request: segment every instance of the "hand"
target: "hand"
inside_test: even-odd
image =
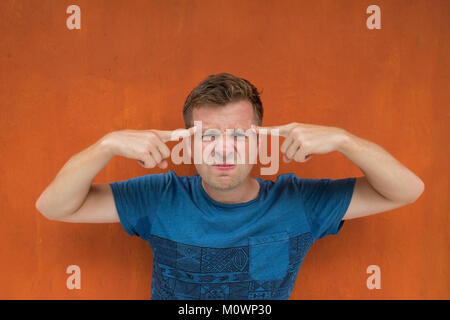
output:
[[[113,155],[118,155],[137,160],[139,164],[145,168],[154,168],[156,165],[162,169],[167,168],[168,164],[166,158],[170,157],[171,153],[166,143],[169,141],[178,141],[180,137],[188,137],[195,133],[196,126],[187,129],[165,130],[122,130],[113,132],[107,135],[104,140],[103,143],[109,147]]]
[[[340,141],[345,131],[341,128],[299,123],[294,122],[285,125],[264,127],[254,126],[253,124],[252,128],[255,128],[257,133],[276,134],[270,130],[274,129],[278,129],[278,135],[286,138],[280,148],[280,150],[283,154],[283,158],[285,162],[289,162],[293,159],[298,162],[305,162],[311,158],[313,154],[325,154],[337,150]],[[266,131],[261,131],[262,129],[266,129]]]

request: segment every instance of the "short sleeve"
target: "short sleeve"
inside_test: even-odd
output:
[[[292,175],[292,178],[300,193],[304,206],[306,215],[310,225],[311,231],[316,240],[329,235],[334,235],[338,233],[344,224],[343,218],[348,208],[353,194],[356,177],[340,179],[312,179],[302,178]]]
[[[131,236],[136,235],[145,239],[150,235],[151,227],[157,211],[158,205],[160,204],[164,190],[167,184],[168,175],[163,173],[158,174],[151,174],[133,178],[126,180],[109,183],[113,193],[115,203],[121,224],[126,232]]]

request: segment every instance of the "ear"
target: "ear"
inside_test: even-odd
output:
[[[260,136],[257,132],[256,136],[257,142],[257,153],[259,154],[260,149],[261,147],[261,143],[262,139],[260,139]]]
[[[192,149],[194,144],[194,138],[193,136],[189,136],[191,137],[183,138],[181,143],[184,145],[182,145],[183,151],[183,161],[184,163],[187,159],[189,162],[187,163],[193,163]]]
[[[257,151],[259,155],[259,151],[261,144],[262,139],[260,139],[260,137],[259,133],[256,128],[257,126],[256,124],[252,124],[251,127],[255,129],[256,141]]]
[[[258,155],[260,154],[260,150],[263,149],[267,149],[268,145],[268,140],[270,139],[270,135],[268,134],[262,133],[258,131],[257,131],[256,135],[257,141],[257,149]]]
[[[186,152],[186,154],[187,158],[191,161],[188,163],[194,163],[194,159],[193,152],[195,152],[194,148],[195,144],[195,139],[197,132],[198,129],[199,131],[199,127],[193,126],[187,129],[190,130],[191,134],[183,140],[183,148]]]

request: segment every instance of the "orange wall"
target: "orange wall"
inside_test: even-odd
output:
[[[449,66],[450,42],[449,1],[349,1],[322,0],[318,1],[113,1],[109,0],[41,1],[1,0],[0,5],[0,171],[0,299],[148,299],[150,295],[152,251],[144,240],[127,236],[119,224],[72,224],[45,220],[34,207],[36,199],[70,157],[87,147],[108,132],[120,129],[174,129],[183,126],[181,111],[184,100],[192,88],[211,73],[229,72],[248,79],[265,92],[261,95],[265,108],[264,125],[284,124],[293,121],[342,127],[352,133],[381,145],[425,182],[426,190],[419,200],[408,206],[374,216],[348,221],[338,236],[330,236],[314,244],[301,269],[291,299],[330,298],[383,299],[450,299],[448,170],[449,156]],[[316,156],[306,163],[281,163],[280,173],[293,172],[302,177],[337,178],[362,175],[361,171],[340,153]],[[161,171],[144,169],[132,160],[116,157],[97,176],[93,183],[106,183]],[[381,7],[382,30],[366,29],[366,7],[376,3]],[[72,263],[81,267],[81,290],[67,290],[65,269]],[[81,30],[67,30],[65,9],[73,3],[81,7]],[[381,267],[381,290],[369,290],[366,286],[366,267],[373,264]],[[172,163],[169,168],[182,175],[195,173],[195,169],[186,165],[175,167]]]

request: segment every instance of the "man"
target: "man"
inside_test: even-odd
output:
[[[177,176],[171,169],[168,173],[152,174],[107,184],[91,184],[96,175],[114,156],[118,155],[137,160],[145,168],[167,168],[167,159],[171,153],[165,142],[173,140],[174,131],[156,130],[123,130],[110,133],[68,161],[37,201],[36,207],[48,219],[69,222],[120,222],[127,233],[138,236],[148,241],[153,250],[152,299],[288,299],[293,288],[300,265],[312,244],[319,239],[339,232],[345,220],[391,210],[414,202],[424,190],[424,184],[419,178],[378,145],[357,137],[343,129],[294,122],[270,128],[261,127],[263,110],[257,89],[248,81],[227,73],[208,76],[187,97],[183,111],[186,128],[180,131],[185,136],[200,134],[202,138],[200,150],[212,150],[207,155],[209,162],[193,163],[199,173],[193,176]],[[236,151],[236,144],[226,142],[227,129],[248,130],[274,129],[284,140],[280,148],[285,161],[306,162],[314,155],[339,151],[362,170],[365,176],[334,180],[300,178],[291,173],[279,175],[275,181],[249,176],[253,165],[249,159],[250,143],[248,136],[244,136],[244,149],[237,153],[245,163],[229,163],[230,158]],[[200,121],[203,131],[199,132],[193,121]],[[186,150],[192,160],[192,148]]]

